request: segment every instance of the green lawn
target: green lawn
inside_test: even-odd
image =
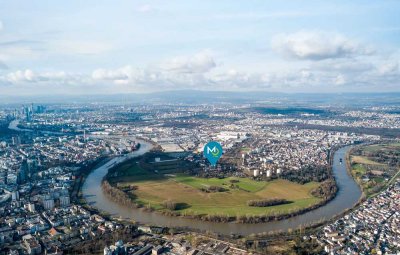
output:
[[[163,208],[163,201],[170,200],[186,205],[177,211],[184,215],[227,215],[231,216],[250,215],[270,215],[287,213],[308,207],[321,201],[321,199],[315,197],[310,194],[311,190],[318,187],[319,183],[312,182],[304,185],[299,184],[285,180],[261,181],[257,181],[247,178],[241,178],[231,177],[222,179],[214,178],[202,178],[191,176],[185,174],[165,175],[147,172],[135,164],[130,168],[123,168],[122,171],[123,176],[114,177],[109,180],[113,183],[117,183],[121,186],[135,185],[137,189],[133,191],[137,198],[134,202],[144,205],[149,206],[157,210],[167,210]],[[293,203],[267,207],[251,207],[247,205],[247,201],[258,199],[267,199],[270,198],[283,198]],[[221,192],[207,193],[199,189],[214,186],[222,187],[227,191]],[[231,180],[236,180],[232,184]]]
[[[366,173],[366,171],[365,167],[361,164],[355,164],[353,167],[352,171],[355,176],[356,177],[360,177]]]
[[[389,170],[388,163],[381,163],[376,161],[376,156],[372,157],[353,155],[351,155],[352,169],[352,173],[355,178],[361,186],[366,195],[369,196],[373,195],[377,193],[388,184],[386,180],[385,182],[385,178],[378,176],[371,176],[369,181],[365,182],[360,178],[368,173],[366,169],[375,170],[383,171],[387,174],[393,175],[397,173],[396,172],[393,174],[393,170],[390,172],[386,172]],[[393,153],[398,153],[400,149],[400,143],[391,143],[387,144],[379,144],[363,146],[361,148],[362,151],[367,152],[372,152],[377,153],[383,157],[383,159],[385,155],[393,155]]]
[[[201,178],[179,174],[174,179],[178,182],[185,184],[198,189],[210,186],[218,186],[222,187],[227,188],[231,185],[231,180],[240,181],[232,184],[237,186],[241,189],[245,191],[254,192],[258,191],[264,188],[267,182],[262,182],[254,181],[248,178],[239,178],[231,177],[222,179],[216,178]]]
[[[363,147],[363,150],[366,151],[373,152],[381,150],[399,150],[400,148],[400,143],[390,143],[388,144],[380,144],[370,145]]]
[[[360,156],[351,156],[351,161],[354,163],[362,164],[375,165],[381,166],[384,165],[384,164],[374,161],[366,157]]]

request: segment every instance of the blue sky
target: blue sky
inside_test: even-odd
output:
[[[182,89],[245,91],[254,90],[292,92],[373,92],[400,91],[400,49],[400,1],[256,1],[182,1],[40,1],[0,1],[0,94],[73,94],[143,92]]]

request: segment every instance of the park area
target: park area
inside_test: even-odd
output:
[[[247,178],[230,177],[224,178],[202,178],[188,175],[183,173],[169,174],[162,174],[148,171],[143,169],[137,164],[132,164],[129,166],[125,165],[117,172],[121,173],[118,176],[108,177],[108,182],[122,190],[129,190],[129,196],[133,199],[136,204],[159,211],[165,211],[172,210],[165,204],[174,203],[173,211],[177,212],[181,215],[221,215],[231,217],[267,215],[280,215],[289,214],[312,206],[319,203],[323,200],[312,195],[311,192],[320,185],[316,182],[310,182],[304,185],[280,179],[269,181],[258,181]],[[280,201],[281,203],[265,206],[250,206],[248,201]]]
[[[390,143],[386,144],[382,144],[366,145],[358,147],[352,150],[350,154],[351,170],[353,176],[360,185],[367,196],[371,196],[382,190],[384,188],[399,175],[400,161],[400,143]]]

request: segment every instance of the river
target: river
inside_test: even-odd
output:
[[[333,164],[333,171],[339,190],[335,198],[325,205],[313,210],[291,218],[278,221],[257,224],[227,223],[204,222],[199,220],[187,219],[179,217],[164,216],[154,212],[146,212],[140,209],[135,209],[123,206],[116,203],[111,200],[102,192],[101,183],[103,178],[107,173],[109,168],[115,164],[132,157],[138,156],[143,154],[151,149],[151,145],[141,141],[141,146],[139,150],[130,154],[129,156],[118,157],[95,169],[88,176],[83,186],[83,194],[89,204],[116,217],[120,217],[134,220],[141,223],[163,226],[174,227],[188,227],[203,230],[208,230],[219,233],[226,234],[237,234],[248,235],[254,233],[258,233],[272,231],[293,229],[325,219],[329,219],[345,210],[354,206],[362,195],[361,190],[357,184],[346,169],[346,152],[352,147],[348,146],[339,149],[334,155]],[[340,158],[344,160],[340,164]]]
[[[22,129],[18,127],[20,121],[17,119],[10,122],[8,127],[11,131],[12,130],[20,132],[32,132],[35,130],[29,129]],[[38,130],[38,132],[43,133],[41,134],[56,135],[67,135],[67,133],[66,133],[51,131]]]
[[[34,130],[28,129],[22,129],[18,127],[19,123],[19,120],[14,120],[12,121],[11,121],[8,127],[11,130],[18,131],[23,132],[21,131],[27,132],[31,132]]]

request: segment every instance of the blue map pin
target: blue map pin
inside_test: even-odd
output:
[[[222,151],[222,146],[218,143],[219,142],[211,141],[204,146],[204,155],[208,160],[211,164],[213,166],[215,166],[218,160],[222,155],[223,149]]]

